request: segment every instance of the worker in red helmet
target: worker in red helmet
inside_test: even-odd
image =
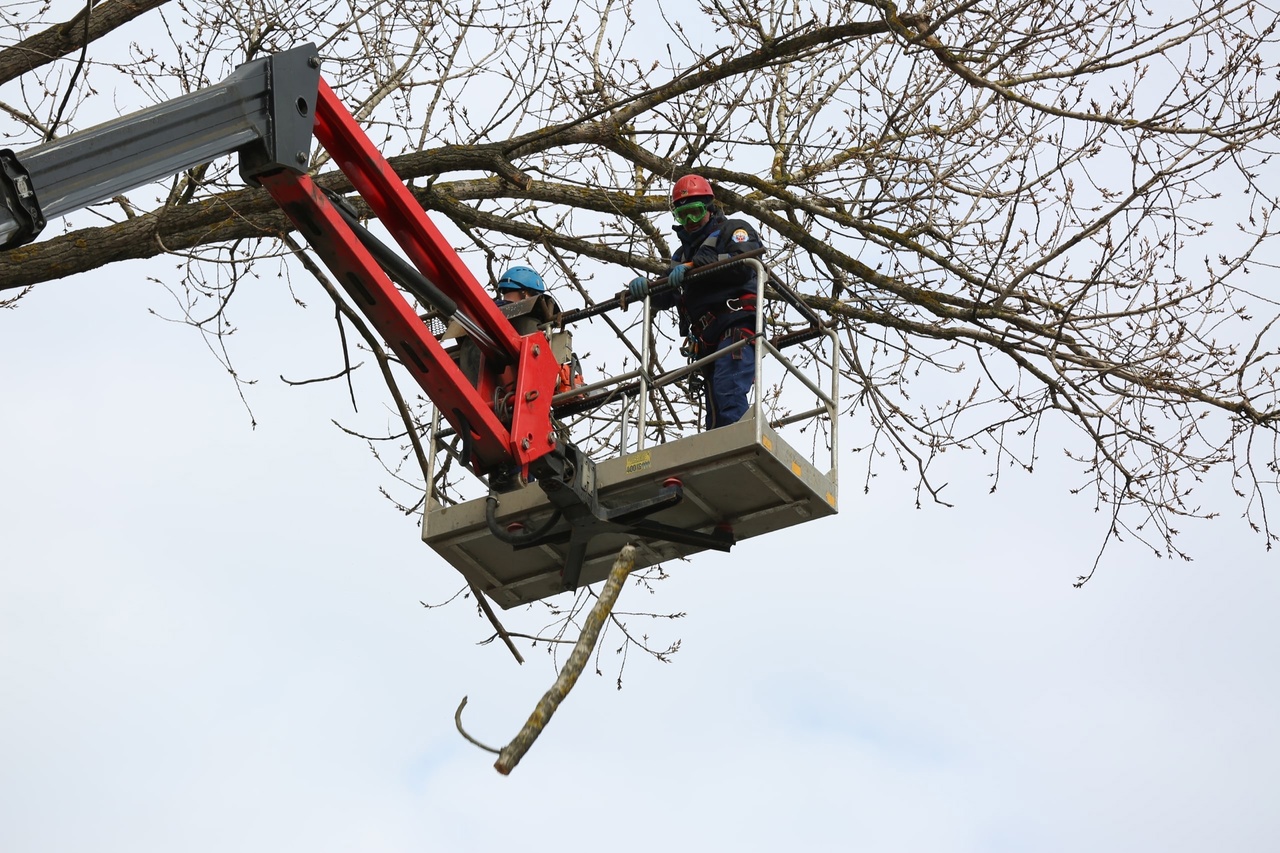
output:
[[[673,229],[682,244],[673,254],[668,280],[676,288],[653,297],[653,308],[679,307],[681,334],[686,337],[689,354],[697,359],[719,351],[740,340],[754,337],[758,285],[754,269],[744,264],[701,276],[684,285],[685,271],[763,247],[755,228],[743,219],[727,219],[716,204],[710,183],[698,174],[682,176],[672,188],[671,205],[676,224]],[[754,376],[754,343],[749,343],[703,368],[707,430],[736,422],[747,413]],[[639,299],[649,294],[649,282],[639,276],[628,284],[628,295]]]

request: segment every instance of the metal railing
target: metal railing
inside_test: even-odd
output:
[[[679,368],[659,374],[655,373],[648,331],[653,319],[650,300],[646,297],[641,327],[642,339],[640,368],[625,375],[627,381],[638,379],[634,419],[627,416],[627,406],[623,410],[623,428],[619,451],[625,454],[631,445],[627,424],[635,423],[634,449],[643,450],[648,439],[648,405],[651,391],[670,385],[736,351],[754,344],[754,378],[751,404],[745,417],[753,418],[756,425],[756,441],[761,440],[765,423],[774,429],[823,418],[829,426],[829,472],[834,478],[838,467],[838,420],[839,372],[835,365],[835,354],[838,350],[838,339],[832,328],[814,325],[818,336],[826,338],[831,346],[832,360],[829,366],[829,387],[825,390],[769,340],[765,333],[765,301],[760,298],[755,315],[755,335],[751,338],[743,338],[709,355],[694,360]],[[764,410],[764,389],[766,355],[780,366],[785,376],[793,377],[816,399],[816,406],[767,421]],[[752,258],[742,261],[754,270],[757,277],[757,290],[763,296],[770,282],[767,270],[759,260]],[[804,304],[797,296],[779,282],[773,282],[774,287],[783,293],[788,304]],[[608,387],[611,382],[605,381],[578,391]],[[808,310],[801,312],[814,322],[819,319]],[[810,459],[819,468],[818,459]]]
[[[770,282],[767,268],[754,257],[738,261],[751,267],[757,276],[759,298],[756,309],[754,336],[736,341],[716,352],[665,371],[654,351],[650,330],[655,316],[649,296],[643,300],[643,313],[636,329],[641,335],[638,367],[555,395],[552,409],[557,413],[572,412],[560,420],[570,439],[580,444],[580,413],[572,411],[577,407],[598,425],[603,404],[613,405],[605,419],[611,421],[617,437],[599,454],[617,456],[645,449],[657,424],[650,422],[650,406],[655,392],[672,386],[720,359],[753,344],[754,374],[750,405],[744,418],[753,420],[756,443],[763,440],[766,426],[781,435],[784,429],[826,425],[825,455],[821,453],[823,443],[813,436],[814,450],[806,454],[816,469],[827,468],[827,476],[836,481],[838,473],[838,402],[839,398],[838,337],[782,282]],[[807,331],[780,336],[784,345],[823,338],[830,350],[830,361],[823,360],[811,349],[816,365],[828,374],[826,382],[808,375],[814,370],[797,365],[766,334],[766,303],[777,305],[786,302],[812,323]],[[787,400],[793,402],[805,394],[810,402],[799,410],[771,417],[766,412],[764,381],[777,379],[779,387],[792,377],[803,389],[787,389]],[[453,433],[436,420],[432,430],[428,475],[434,479],[438,473],[437,456],[453,454],[444,440]],[[705,403],[699,399],[693,425],[663,422],[661,427],[673,430],[673,440],[704,430],[700,407]],[[782,298],[770,301],[763,298],[770,285]],[[440,504],[439,496],[432,494],[429,503]],[[828,457],[820,463],[820,454]]]

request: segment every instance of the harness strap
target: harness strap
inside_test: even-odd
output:
[[[690,323],[690,330],[693,335],[698,336],[714,322],[716,318],[728,313],[747,312],[755,312],[757,303],[757,293],[746,292],[740,295],[726,300]]]

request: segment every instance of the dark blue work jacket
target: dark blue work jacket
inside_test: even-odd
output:
[[[679,290],[654,297],[653,306],[659,309],[679,306],[681,335],[695,334],[705,342],[714,344],[729,328],[737,326],[755,326],[754,310],[742,308],[738,299],[750,293],[753,301],[758,288],[755,270],[744,264],[698,278],[683,285]],[[678,224],[673,229],[682,244],[672,256],[673,265],[692,262],[694,268],[762,247],[759,236],[751,224],[739,219],[728,219],[717,210],[705,225],[691,233]]]

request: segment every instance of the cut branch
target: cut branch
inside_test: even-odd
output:
[[[635,564],[635,547],[627,544],[619,553],[595,604],[587,616],[578,641],[552,687],[545,693],[518,734],[499,753],[499,757],[494,766],[499,773],[508,776],[537,739],[554,713],[576,683],[594,649],[601,630],[611,612],[623,585]],[[461,727],[461,712],[466,703],[465,697],[454,716],[459,732],[471,742],[489,751],[496,751],[471,738]]]

